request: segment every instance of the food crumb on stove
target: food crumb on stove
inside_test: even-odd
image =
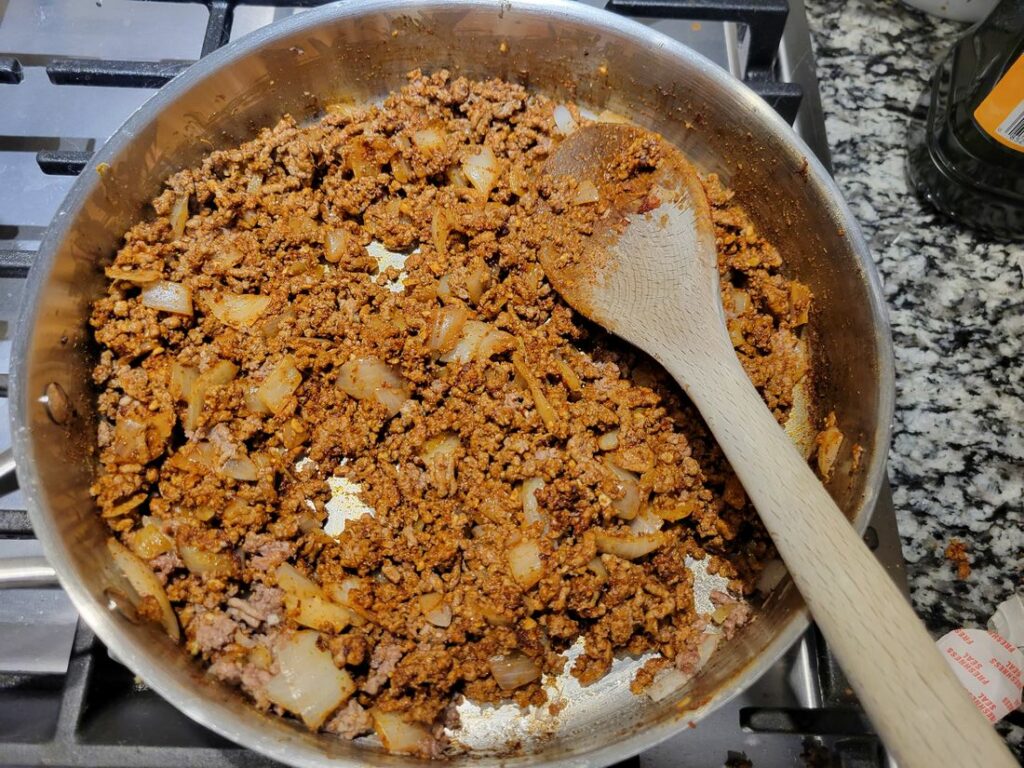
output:
[[[968,552],[968,547],[967,543],[957,538],[953,538],[949,542],[945,549],[944,554],[945,558],[956,567],[956,575],[959,580],[967,580],[971,573],[971,567]]]

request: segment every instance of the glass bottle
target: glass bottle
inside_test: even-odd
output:
[[[928,90],[920,99],[910,130],[907,169],[910,184],[917,194],[942,212],[979,231],[999,238],[1024,239],[1024,0],[1001,0],[986,18],[965,32],[939,63]]]

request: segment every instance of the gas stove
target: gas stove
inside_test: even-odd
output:
[[[196,59],[256,29],[321,2],[309,0],[0,0],[0,395],[6,395],[6,371],[25,276],[52,215],[93,152],[133,110]],[[107,653],[57,587],[0,591],[0,765],[167,767],[269,766],[273,763],[225,740],[185,717],[147,688]],[[751,688],[690,730],[621,765],[648,768],[715,768],[719,766],[865,768],[892,765],[824,642],[813,628]],[[792,124],[827,168],[829,154],[805,12],[801,0],[581,0],[637,19],[685,43],[743,80]],[[885,488],[865,538],[897,583],[905,590],[904,566],[889,488]],[[19,491],[0,496],[0,559],[39,555]],[[6,400],[0,399],[0,450],[10,445]]]

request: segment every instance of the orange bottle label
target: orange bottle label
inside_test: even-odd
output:
[[[1024,152],[1024,54],[1016,60],[974,112],[974,118],[978,124],[987,134],[1000,143],[1017,151]]]

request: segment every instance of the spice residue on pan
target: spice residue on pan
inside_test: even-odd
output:
[[[601,209],[589,190],[542,178],[539,169],[557,142],[587,119],[579,110],[505,82],[454,78],[412,73],[408,85],[376,107],[338,106],[308,127],[286,118],[239,148],[221,151],[169,178],[148,219],[132,227],[107,273],[111,284],[93,307],[101,471],[92,491],[114,537],[110,546],[141,598],[139,614],[162,623],[219,678],[242,689],[254,703],[347,739],[375,732],[391,751],[439,756],[464,707],[509,701],[550,713],[551,686],[563,671],[582,688],[602,679],[620,654],[648,655],[631,684],[655,698],[671,695],[750,614],[745,602],[772,550],[754,511],[695,410],[654,364],[578,317],[550,288],[535,258],[550,223],[538,210],[561,210],[565,226],[582,226]],[[714,217],[730,335],[746,370],[779,420],[785,422],[806,379],[808,355],[799,337],[812,299],[807,287],[782,276],[783,257],[757,233],[728,190],[711,175],[703,179]],[[698,606],[688,559],[723,580]]]

